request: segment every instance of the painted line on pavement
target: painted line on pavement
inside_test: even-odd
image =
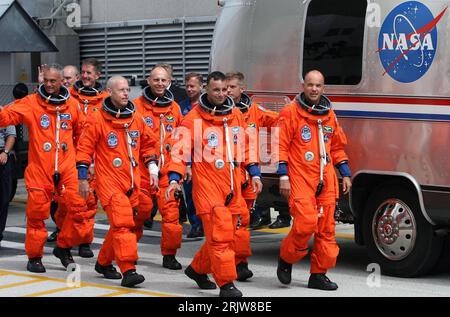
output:
[[[26,228],[18,227],[8,227],[4,230],[7,232],[22,234],[26,234]],[[159,232],[154,231],[148,232],[150,231],[144,231],[144,235],[146,236],[153,237],[161,237],[161,233]],[[94,229],[106,230],[106,232],[109,228],[109,225],[99,224],[95,224]],[[105,239],[94,237],[92,242],[98,244],[102,245]],[[16,244],[16,246],[21,245],[21,249],[25,248],[22,244],[15,242],[8,242],[11,244]],[[51,252],[54,249],[49,247],[44,247],[46,252],[49,251]],[[8,247],[8,243],[5,243],[4,246]],[[51,234],[50,232],[47,233]]]
[[[26,234],[26,228],[18,227],[8,227],[5,231],[11,232],[13,233]],[[96,238],[94,236],[93,243],[102,244],[103,244],[104,239]],[[52,232],[48,232],[48,235],[52,234],[50,233]]]
[[[266,228],[254,230],[254,231],[261,232],[279,234],[288,234],[290,227],[284,227],[286,228],[274,229],[266,229]],[[354,240],[354,234],[336,233],[336,238]],[[154,237],[161,237],[161,233],[153,231],[151,232],[144,230],[144,235]],[[13,199],[12,203],[27,204],[27,199],[19,197]],[[96,227],[100,229],[108,230],[109,226],[110,225],[95,224]],[[158,212],[152,220],[162,222],[162,217]],[[105,213],[99,204],[97,212]],[[189,223],[188,221],[185,223]],[[96,226],[101,225],[98,227]]]
[[[9,284],[4,285],[0,286],[0,289],[6,289],[15,287],[20,286],[36,283],[43,282],[39,279],[33,279],[33,280],[21,282]],[[7,275],[6,273],[5,275]]]
[[[86,282],[80,282],[81,287],[86,287],[88,286],[103,289],[109,290],[113,290],[119,292],[125,292],[133,294],[138,294],[151,296],[158,297],[175,297],[179,296],[179,295],[149,291],[138,290],[132,289],[126,290],[121,287],[111,286]],[[66,284],[66,280],[62,279],[40,276],[39,276],[12,271],[0,270],[0,274],[5,275],[11,275],[16,276],[33,278],[33,280],[19,283],[13,283],[17,285],[10,284],[4,286],[0,286],[0,289],[12,287],[20,285],[49,281],[57,282]],[[62,289],[62,287],[59,292],[67,290],[66,288]]]
[[[21,250],[25,251],[25,247],[24,242],[21,243],[17,242],[13,242],[5,240],[2,240],[2,247],[4,248],[8,248]],[[49,253],[51,254],[53,250],[53,248],[45,246],[44,247],[44,253]],[[9,231],[7,230],[6,230],[4,231]]]
[[[335,236],[337,238],[349,240],[353,240],[355,239],[354,234],[338,233],[336,233]]]
[[[144,229],[143,234],[144,236],[155,237],[161,237],[162,235],[162,233],[158,231],[151,231]],[[99,229],[108,231],[110,226],[105,224],[94,224],[94,229]]]
[[[23,296],[24,297],[36,297],[53,294],[64,291],[73,289],[73,287],[64,287],[62,288],[58,288],[46,291],[30,294]]]
[[[290,230],[290,227],[283,227],[285,228],[273,229],[258,229],[253,231],[260,232],[277,234],[288,234]],[[352,240],[354,240],[354,234],[341,233],[337,232],[335,235],[336,238]]]
[[[116,292],[111,293],[98,296],[99,297],[112,297],[119,296],[131,293],[128,291],[118,291]]]
[[[274,229],[270,229],[262,228],[264,229],[251,230],[251,231],[267,233],[274,234],[282,234],[286,235],[290,232],[290,227],[286,227],[284,228]],[[26,234],[26,229],[21,227],[8,227],[4,230],[8,232],[23,234]],[[162,233],[158,231],[144,230],[142,235],[149,237],[161,237]],[[336,238],[350,240],[354,240],[354,234],[342,233],[337,232],[335,236]],[[10,247],[15,248],[24,249],[23,244],[12,242],[4,241],[4,247]],[[109,225],[103,224],[95,224],[93,229],[98,229],[107,231],[109,229]],[[94,237],[93,243],[102,245],[105,239]],[[49,247],[45,247],[45,252],[50,252],[53,250]],[[264,236],[252,236],[251,239],[259,238]]]

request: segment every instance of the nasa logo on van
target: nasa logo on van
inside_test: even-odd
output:
[[[380,32],[378,42],[378,51],[381,62],[385,71],[384,76],[387,72],[394,80],[404,83],[410,83],[419,79],[424,76],[431,66],[435,57],[438,44],[437,25],[444,14],[446,10],[445,9],[435,18],[427,6],[417,1],[408,1],[397,6],[388,14],[383,23]]]

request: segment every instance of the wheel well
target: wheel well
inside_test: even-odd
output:
[[[350,196],[350,207],[355,219],[354,221],[355,231],[355,242],[360,245],[365,245],[362,229],[363,214],[370,195],[380,187],[384,186],[388,183],[395,182],[393,181],[402,183],[402,187],[406,187],[410,190],[419,194],[416,187],[411,179],[404,175],[384,175],[368,173],[359,173],[354,177]]]

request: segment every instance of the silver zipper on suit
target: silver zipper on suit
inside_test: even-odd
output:
[[[322,120],[319,119],[317,122],[318,124],[318,136],[319,142],[320,164],[320,178],[318,186],[317,185],[316,197],[319,196],[323,189],[324,185],[324,169],[328,162],[327,161],[326,147],[325,146],[323,128],[322,124]],[[320,206],[319,218],[323,215],[323,206]]]
[[[227,196],[225,203],[225,207],[226,206],[230,203],[233,198],[234,194],[234,177],[233,172],[235,167],[233,157],[231,151],[230,138],[228,128],[227,118],[223,118],[225,132],[226,150],[227,158],[229,162],[230,168],[230,192]]]
[[[125,132],[127,140],[127,146],[128,154],[130,162],[130,168],[131,182],[131,186],[127,194],[127,196],[131,196],[132,193],[134,189],[134,173],[133,168],[137,167],[137,163],[135,160],[133,156],[132,149],[132,139],[129,133],[129,125],[125,123],[124,128],[125,126]]]
[[[60,107],[56,107],[56,135],[55,142],[56,146],[55,153],[55,164],[53,178],[55,186],[56,187],[57,187],[60,181],[60,175],[58,167],[59,161],[60,140],[60,128],[61,124],[60,111]]]

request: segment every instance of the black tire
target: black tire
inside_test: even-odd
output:
[[[450,271],[450,236],[447,236],[442,239],[444,240],[442,250],[438,261],[434,269],[433,269],[435,273],[446,273]]]
[[[379,264],[383,274],[401,277],[414,277],[426,274],[433,269],[439,258],[442,249],[443,239],[438,237],[434,233],[433,227],[424,217],[421,211],[417,195],[405,182],[393,181],[384,184],[372,192],[365,207],[363,219],[363,235],[369,256],[374,262]]]

